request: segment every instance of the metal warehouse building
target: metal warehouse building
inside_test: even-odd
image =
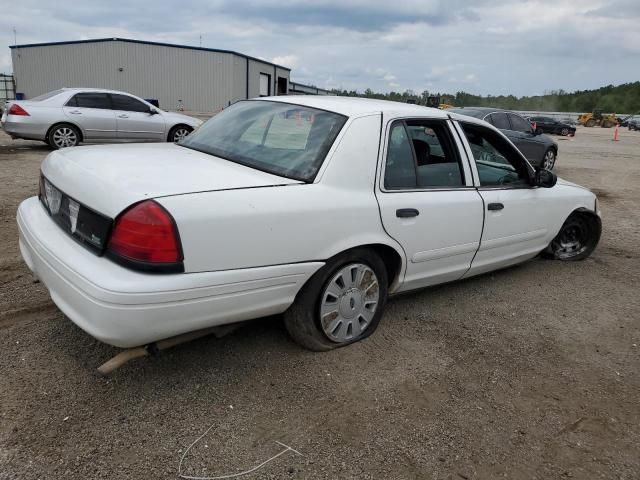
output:
[[[209,112],[216,111],[238,100],[261,96],[287,94],[289,85],[290,69],[262,60],[232,51],[116,38],[21,45],[11,46],[15,80],[15,91],[28,99],[49,91],[65,87],[85,87],[104,88],[125,91],[146,99],[157,99],[161,108],[175,110],[181,103],[185,110]]]

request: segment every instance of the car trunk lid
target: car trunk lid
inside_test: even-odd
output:
[[[70,148],[55,151],[46,158],[42,166],[42,173],[55,187],[74,200],[106,216],[114,218],[128,206],[146,199],[206,191],[265,187],[298,184],[302,182],[253,169],[221,158],[172,144],[152,144],[107,145]]]

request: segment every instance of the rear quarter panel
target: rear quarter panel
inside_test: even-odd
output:
[[[359,245],[382,243],[402,252],[401,247],[387,235],[382,226],[374,190],[380,131],[380,114],[350,120],[345,126],[346,130],[315,183],[272,187],[241,189],[181,195],[157,199],[175,218],[183,245],[185,268],[187,272],[226,270],[327,259],[340,252]]]

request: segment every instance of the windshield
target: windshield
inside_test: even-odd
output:
[[[53,91],[35,97],[29,100],[30,101],[32,102],[37,101],[43,101],[58,95],[64,91],[64,90],[61,89]]]
[[[344,116],[334,113],[302,106],[270,101],[240,101],[212,118],[181,142],[181,146],[207,153],[254,168],[281,176],[309,182],[313,180],[330,148],[346,120]]]

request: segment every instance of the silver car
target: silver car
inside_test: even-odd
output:
[[[82,142],[99,142],[119,140],[126,141],[162,141],[177,142],[186,136],[203,122],[198,119],[177,113],[163,111],[142,99],[127,93],[109,90],[84,88],[64,88],[24,101],[12,101],[7,104],[2,114],[1,121],[2,128],[13,138],[31,139],[45,141],[54,149],[75,146]]]

